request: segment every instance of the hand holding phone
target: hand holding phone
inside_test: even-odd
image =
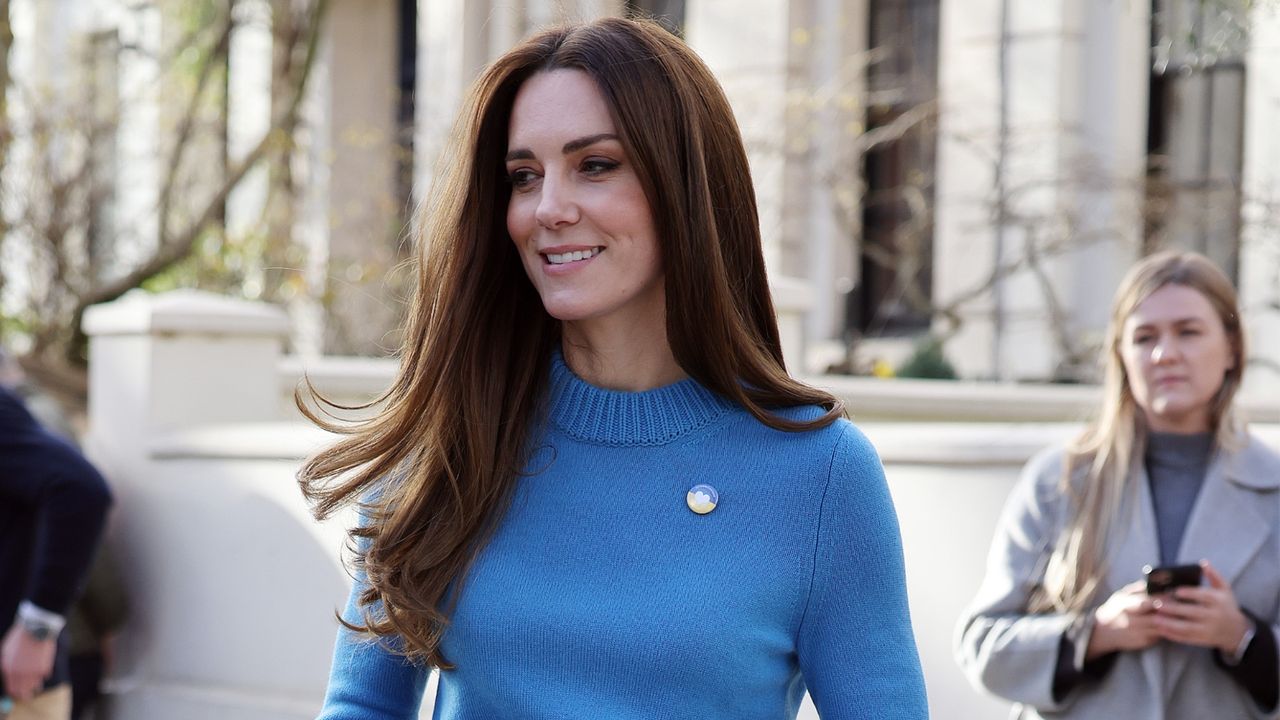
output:
[[[1202,567],[1198,564],[1189,564],[1153,567],[1148,565],[1142,569],[1146,580],[1147,595],[1157,595],[1167,593],[1177,588],[1186,586],[1193,587],[1200,586],[1202,581]]]

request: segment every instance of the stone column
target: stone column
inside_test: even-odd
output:
[[[441,153],[445,151],[457,114],[470,85],[490,55],[485,23],[492,9],[489,2],[466,2],[462,0],[431,0],[419,3],[414,174],[415,193],[419,201],[431,190]],[[506,19],[522,15],[522,3],[515,1],[507,11],[494,10],[494,16]],[[504,39],[512,40],[517,33],[510,22],[496,21],[495,27],[500,28]]]
[[[809,3],[792,2],[793,18],[792,44],[795,55],[787,107],[788,116],[783,225],[784,258],[782,271],[806,279],[815,298],[804,325],[808,339],[843,339],[846,291],[858,282],[861,274],[859,246],[861,223],[861,162],[854,145],[865,130],[867,47],[869,3],[865,0],[823,0]]]
[[[774,284],[787,339],[789,369],[797,374],[806,371],[805,350],[814,329],[809,317],[815,306],[830,308],[831,274],[840,263],[840,253],[833,245],[831,205],[836,188],[816,177],[818,155],[831,156],[831,149],[817,147],[831,128],[811,129],[818,124],[811,100],[815,82],[834,80],[841,74],[840,54],[848,48],[848,28],[858,26],[856,13],[842,18],[829,2],[818,7],[812,0],[785,2],[761,0],[730,4],[707,0],[689,0],[686,5],[685,39],[714,72],[731,102],[746,146],[757,197],[766,264]],[[812,272],[820,278],[820,297],[816,298],[810,286]],[[819,333],[825,335],[829,318],[823,314]],[[862,2],[844,4],[847,13]]]
[[[271,127],[272,67],[272,51],[271,8],[268,0],[241,0],[235,6],[236,26],[231,35],[228,51],[227,104],[227,146],[228,160],[231,165],[239,164],[264,137]],[[229,236],[236,237],[249,233],[262,218],[268,187],[267,168],[260,166],[249,171],[228,197],[226,228]]]
[[[725,3],[714,0],[690,0],[686,6],[685,38],[707,63],[723,86],[734,109],[748,151],[757,197],[767,265],[772,273],[787,273],[788,265],[799,264],[798,259],[784,260],[785,241],[783,234],[785,188],[788,67],[793,55],[791,3],[772,0],[746,0],[736,3]]]
[[[330,352],[372,354],[397,346],[396,332],[402,309],[394,298],[403,294],[396,285],[411,278],[393,272],[401,260],[401,203],[395,183],[398,153],[396,115],[398,96],[396,67],[398,7],[394,0],[338,0],[332,4],[326,27],[328,38],[329,113],[331,162],[328,171],[329,186],[328,311],[326,347]]]
[[[1251,21],[1251,47],[1247,56],[1243,185],[1244,196],[1239,269],[1240,297],[1249,336],[1251,362],[1246,375],[1246,384],[1250,395],[1276,398],[1280,393],[1280,216],[1280,141],[1275,131],[1280,119],[1280,86],[1276,80],[1280,75],[1280,18],[1272,8],[1259,6],[1253,10]]]

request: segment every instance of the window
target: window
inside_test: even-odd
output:
[[[418,0],[398,0],[397,84],[398,92],[396,115],[396,196],[403,213],[412,213],[411,202],[412,195],[415,122],[415,92],[417,68],[417,44]]]
[[[1154,0],[1152,7],[1152,69],[1150,77],[1147,178],[1144,249],[1174,248],[1198,251],[1213,259],[1233,280],[1237,274],[1240,221],[1245,75],[1243,56],[1246,17],[1244,11],[1225,12],[1219,3],[1206,3],[1199,0]]]
[[[888,140],[873,147],[863,155],[865,189],[862,199],[861,278],[848,303],[846,323],[850,330],[872,336],[913,334],[930,326],[936,125],[933,108],[936,101],[939,27],[939,0],[870,0],[868,46],[874,58],[867,71],[868,104],[866,130],[895,127]]]

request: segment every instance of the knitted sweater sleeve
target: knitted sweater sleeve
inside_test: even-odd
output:
[[[429,675],[428,668],[411,663],[388,649],[383,642],[353,632],[344,627],[339,630],[324,705],[317,720],[413,720],[418,717],[419,707]],[[363,576],[357,578],[342,617],[351,623],[363,623],[363,618],[357,600],[364,587]]]
[[[902,546],[897,519],[879,458],[867,439],[852,425],[845,422],[834,450],[820,512],[812,584],[798,638],[799,661],[804,680],[823,720],[844,720],[856,718],[915,719],[928,717],[923,675],[909,617]]]

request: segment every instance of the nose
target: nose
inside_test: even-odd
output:
[[[579,218],[579,209],[573,196],[571,189],[566,182],[546,176],[542,182],[538,204],[535,213],[535,218],[542,227],[549,229],[555,229],[576,223]]]
[[[1171,338],[1162,338],[1152,347],[1152,361],[1156,364],[1164,364],[1172,361],[1177,357],[1178,353],[1175,341]]]

